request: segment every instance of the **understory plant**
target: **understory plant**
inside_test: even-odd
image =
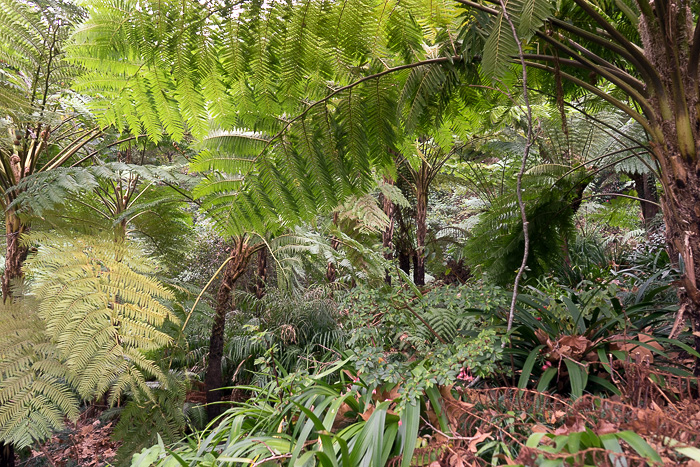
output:
[[[666,371],[682,374],[685,370],[670,356],[669,351],[683,351],[695,356],[695,351],[684,342],[685,338],[669,339],[670,319],[677,309],[674,305],[659,299],[669,287],[670,276],[660,280],[658,274],[636,284],[626,292],[621,285],[613,283],[583,283],[575,290],[552,282],[542,290],[530,286],[530,294],[519,294],[510,346],[505,351],[504,366],[516,371],[517,387],[524,388],[533,385],[541,391],[552,387],[578,398],[585,392],[620,393],[615,383],[622,377],[624,362],[644,363]],[[491,315],[495,324],[505,325],[507,317],[502,310]]]
[[[331,363],[320,362],[312,371],[301,369],[289,374],[273,359],[258,359],[258,371],[271,376],[265,386],[243,386],[252,395],[246,402],[236,403],[203,432],[199,432],[169,448],[160,442],[134,456],[132,465],[136,467],[197,464],[256,463],[279,461],[293,465],[349,466],[353,465],[384,466],[392,458],[401,457],[401,466],[410,466],[423,416],[436,419],[441,432],[449,433],[453,428],[444,412],[440,388],[465,383],[467,371],[484,376],[493,369],[501,348],[500,343],[492,331],[485,331],[468,346],[464,340],[437,350],[427,358],[399,364],[387,362],[382,352],[373,355],[349,353],[341,360]],[[386,372],[377,369],[382,366],[386,367]]]

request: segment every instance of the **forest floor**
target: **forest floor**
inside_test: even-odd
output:
[[[39,451],[32,448],[29,457],[17,460],[16,467],[43,467],[47,466],[58,467],[102,467],[108,465],[114,460],[119,444],[110,439],[116,419],[105,420],[104,411],[93,406],[86,409],[75,423],[67,423],[66,429],[54,435],[50,440],[38,447]]]

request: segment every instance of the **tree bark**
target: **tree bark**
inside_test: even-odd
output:
[[[395,247],[399,265],[399,267],[406,275],[410,275],[411,265],[412,247],[409,227],[405,221],[405,217],[404,210],[397,207],[394,212],[399,230]]]
[[[628,174],[634,182],[638,197],[642,199],[654,202],[640,201],[640,206],[644,223],[647,228],[654,217],[655,217],[659,210],[658,205],[652,203],[658,203],[658,198],[654,184],[654,177],[650,174],[641,174],[635,173],[633,174]]]
[[[216,306],[210,339],[208,363],[205,376],[205,386],[207,406],[207,415],[210,421],[222,414],[224,410],[223,405],[218,403],[221,399],[220,387],[224,386],[222,372],[222,363],[226,317],[227,312],[231,309],[231,293],[236,281],[245,270],[253,253],[263,245],[257,245],[253,247],[249,247],[245,238],[238,238],[234,242],[216,297]]]
[[[15,457],[14,448],[12,444],[8,444],[0,443],[0,467],[15,467]]]
[[[28,247],[20,245],[20,236],[27,231],[27,226],[23,224],[13,210],[6,212],[5,220],[6,224],[6,246],[5,269],[2,278],[2,293],[5,300],[11,297],[13,285],[22,280],[23,276],[22,267],[28,253]]]
[[[428,193],[428,173],[430,168],[426,162],[422,162],[420,170],[416,179],[416,183],[415,187],[416,193],[416,216],[415,220],[416,224],[416,250],[414,274],[414,283],[419,286],[425,285],[425,242],[427,231],[427,215]]]
[[[255,289],[255,295],[257,299],[261,299],[264,295],[265,291],[267,275],[267,252],[266,248],[261,248],[258,254],[257,275]]]
[[[385,260],[390,261],[394,258],[393,247],[394,223],[394,215],[395,207],[393,202],[385,196],[382,196],[382,209],[389,219],[389,224],[382,233],[382,244]],[[390,271],[387,269],[385,276],[385,282],[391,286],[391,278]],[[388,177],[384,177],[384,182],[391,185],[395,183],[390,179]]]
[[[333,262],[328,262],[327,267],[326,277],[330,285],[335,282],[337,278],[337,272],[335,266]],[[340,242],[334,235],[331,239],[331,247],[335,250],[339,249]],[[338,214],[336,211],[333,215],[333,223],[336,227],[338,223]]]
[[[698,279],[700,275],[700,174],[695,170],[689,170],[681,157],[668,158],[677,173],[675,177],[664,174],[665,182],[665,191],[662,201],[669,255],[674,263],[680,258],[683,263],[682,269],[683,273],[678,290],[679,304],[679,313],[682,319],[688,318],[691,323],[695,349],[700,352],[700,291],[698,287]],[[695,372],[696,376],[700,376],[700,360],[696,359]]]

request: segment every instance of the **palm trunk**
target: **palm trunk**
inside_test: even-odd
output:
[[[676,166],[673,170],[684,170],[683,177],[666,180],[665,192],[662,202],[670,257],[674,260],[681,258],[683,262],[682,268],[683,274],[678,290],[679,304],[679,326],[686,319],[690,320],[692,328],[695,349],[700,352],[700,293],[698,282],[700,275],[700,175],[695,170],[691,170],[681,158],[671,159],[671,164]],[[696,359],[695,372],[696,376],[700,376],[700,360]]]
[[[252,255],[260,246],[249,248],[245,239],[238,238],[235,242],[228,260],[221,283],[217,292],[215,314],[210,339],[208,364],[205,376],[205,386],[207,406],[207,415],[210,421],[223,413],[223,405],[218,403],[221,399],[220,388],[224,386],[222,371],[222,363],[226,317],[227,312],[231,309],[231,294],[236,281],[245,270]]]
[[[6,213],[6,246],[5,269],[2,278],[2,293],[5,301],[12,295],[12,285],[22,280],[23,276],[22,267],[28,253],[28,248],[20,244],[20,236],[28,230],[27,225],[26,227],[12,209]]]

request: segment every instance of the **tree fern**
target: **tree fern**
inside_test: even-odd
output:
[[[125,245],[113,242],[76,238],[42,242],[39,253],[28,263],[35,285],[32,293],[44,298],[39,305],[39,312],[46,323],[46,332],[55,344],[68,369],[81,376],[75,386],[81,397],[91,399],[109,392],[110,403],[115,403],[128,389],[139,388],[147,394],[146,378],[155,377],[167,384],[160,368],[142,353],[169,344],[171,338],[159,329],[165,321],[175,319],[164,303],[173,295],[157,281],[149,276],[154,270],[152,264],[145,258]]]
[[[156,387],[145,393],[138,388],[134,388],[130,399],[119,413],[119,422],[114,426],[113,437],[121,443],[117,453],[118,465],[130,465],[131,456],[142,449],[157,443],[159,437],[165,443],[173,443],[181,438],[187,425],[183,409],[185,402],[185,384],[181,379],[181,375],[172,374],[167,377],[168,383],[167,387]]]
[[[42,441],[50,437],[54,431],[63,428],[66,417],[70,420],[75,420],[79,414],[79,399],[73,388],[76,381],[76,373],[62,361],[61,355],[45,332],[45,322],[37,315],[35,302],[29,299],[11,304],[0,304],[0,388],[0,441],[12,444],[20,448],[31,445],[35,441]]]

